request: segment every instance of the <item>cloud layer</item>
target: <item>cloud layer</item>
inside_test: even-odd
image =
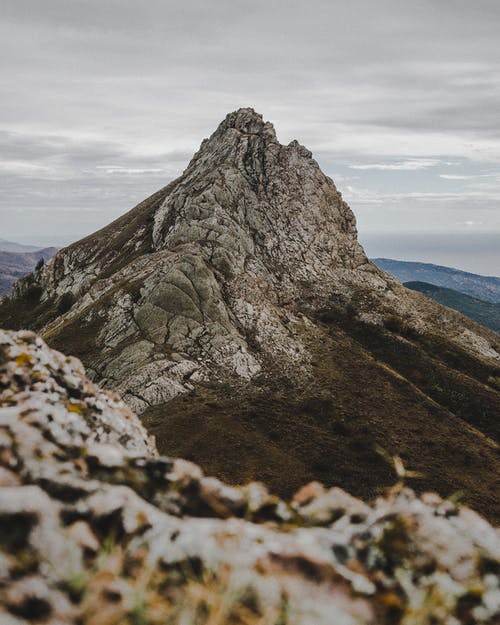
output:
[[[295,138],[313,150],[321,165],[335,180],[357,214],[361,231],[453,231],[465,228],[500,232],[500,123],[498,113],[500,94],[500,4],[495,0],[403,3],[395,0],[341,2],[337,0],[214,1],[188,0],[181,2],[122,0],[3,0],[0,27],[1,98],[0,103],[0,180],[3,186],[0,210],[3,238],[75,238],[105,224],[180,173],[203,137],[208,136],[228,111],[251,105],[273,122],[283,143]]]

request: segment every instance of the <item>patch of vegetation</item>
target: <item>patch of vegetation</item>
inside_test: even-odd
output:
[[[478,323],[495,331],[500,333],[500,303],[495,303],[482,300],[452,289],[437,286],[423,282],[414,281],[405,283],[406,287],[424,294],[445,306],[447,306],[462,313]]]
[[[401,316],[394,314],[384,317],[384,327],[391,332],[395,333],[410,339],[416,339],[419,337],[419,333],[404,320]]]
[[[101,320],[96,317],[83,315],[74,319],[58,328],[55,334],[45,337],[50,346],[61,351],[67,352],[80,358],[87,358],[103,347],[96,346],[96,337],[101,327]]]
[[[392,332],[397,333],[401,335],[405,327],[405,324],[403,320],[400,316],[393,314],[395,315],[389,315],[384,318],[384,324],[385,328]]]
[[[39,302],[43,292],[43,290],[41,286],[35,284],[30,286],[26,290],[26,300],[34,305],[35,305]]]
[[[183,623],[187,625],[286,625],[290,622],[288,601],[285,595],[275,608],[262,613],[254,590],[249,584],[243,585],[233,578],[232,569],[227,565],[221,566],[217,572],[209,572],[200,564],[193,568],[189,561],[171,566],[152,566],[144,561],[145,552],[130,550],[120,544],[113,544],[112,548],[98,553],[89,569],[76,577],[74,598],[80,605],[82,622],[98,625],[110,624],[131,625],[173,625]],[[118,579],[122,581],[119,585],[114,582]]]
[[[320,339],[310,339],[314,365],[312,377],[304,378],[303,384],[289,384],[277,379],[276,372],[264,371],[256,384],[243,385],[237,380],[199,386],[192,394],[179,396],[167,404],[148,409],[143,415],[144,423],[156,438],[161,453],[188,458],[200,464],[206,471],[234,484],[253,479],[264,480],[276,494],[287,497],[308,480],[316,479],[330,486],[337,485],[363,498],[369,499],[394,482],[391,469],[375,450],[376,445],[384,447],[391,456],[400,456],[422,476],[415,483],[417,490],[435,490],[445,497],[459,489],[467,493],[467,501],[492,519],[500,519],[500,509],[494,482],[499,460],[494,450],[484,437],[474,432],[465,421],[492,437],[499,435],[496,414],[500,412],[500,396],[484,385],[493,370],[444,339],[423,335],[411,340],[383,327],[365,324],[348,314],[345,307],[335,304],[321,312],[324,331]]]
[[[41,302],[41,297],[43,290],[40,285],[27,282],[19,297],[4,297],[0,302],[0,327],[7,329],[14,330],[25,329],[38,330],[58,316],[57,306],[55,300],[50,298]]]
[[[488,384],[494,388],[500,391],[500,376],[490,375],[487,379]]]
[[[69,311],[75,302],[75,297],[73,293],[69,291],[63,294],[60,298],[57,305],[57,309],[60,314],[63,314]]]

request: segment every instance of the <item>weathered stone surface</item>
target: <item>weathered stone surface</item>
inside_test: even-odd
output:
[[[116,397],[87,381],[79,362],[50,349],[32,332],[0,333],[0,521],[0,621],[9,625],[26,625],[30,623],[107,625],[111,623],[156,625],[161,623],[333,625],[442,623],[449,625],[492,624],[499,618],[500,539],[498,533],[477,513],[428,493],[420,498],[400,484],[368,505],[337,488],[327,490],[317,483],[305,486],[289,504],[271,495],[261,483],[236,488],[204,475],[199,467],[184,460],[159,457],[136,416]]]

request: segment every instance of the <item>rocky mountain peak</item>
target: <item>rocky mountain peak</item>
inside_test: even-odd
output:
[[[219,125],[215,133],[217,135],[222,134],[231,129],[235,129],[244,134],[260,135],[276,139],[276,134],[273,124],[264,120],[262,115],[258,113],[252,108],[246,107],[237,110],[227,114],[225,118]]]
[[[208,139],[203,140],[201,145],[190,164],[189,170],[195,164],[209,160],[213,163],[230,162],[234,164],[238,162],[238,154],[242,151],[249,153],[254,152],[262,155],[274,145],[279,146],[274,127],[270,122],[265,122],[262,116],[251,108],[242,108],[228,114]]]
[[[478,494],[474,503],[486,510],[492,509],[494,471],[488,480],[471,450],[493,466],[500,405],[498,335],[406,288],[369,262],[357,240],[355,217],[330,178],[324,174],[308,150],[295,141],[280,145],[272,126],[252,109],[241,109],[229,115],[202,145],[182,175],[107,227],[58,252],[46,265],[16,285],[11,296],[0,302],[0,326],[40,330],[50,345],[81,358],[93,380],[118,392],[158,435],[161,450],[188,456],[223,477],[266,479],[282,494],[313,478],[354,488],[366,496],[387,479],[386,466],[374,452],[374,442],[403,454],[428,476],[427,487],[472,491],[462,480],[473,480]],[[469,457],[467,471],[456,467],[457,459]]]
[[[232,276],[248,272],[248,268],[273,282],[277,279],[289,283],[300,281],[318,285],[330,273],[340,267],[353,267],[367,262],[366,258],[357,241],[355,218],[330,179],[323,174],[308,150],[293,140],[287,147],[278,142],[273,126],[253,110],[246,108],[229,114],[209,139],[204,141],[174,190],[154,214],[153,245],[158,249],[195,242],[211,249],[211,261],[224,275]]]

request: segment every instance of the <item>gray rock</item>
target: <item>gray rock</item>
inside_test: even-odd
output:
[[[10,625],[33,623],[102,625],[112,623],[246,623],[343,624],[347,625],[400,623],[490,624],[500,617],[499,587],[500,543],[498,532],[478,514],[428,493],[420,498],[400,484],[369,505],[336,488],[328,490],[315,482],[301,489],[290,504],[271,495],[262,483],[235,487],[204,475],[199,467],[185,460],[160,457],[135,414],[115,395],[105,392],[85,378],[80,362],[49,349],[42,340],[30,332],[0,333],[0,537],[0,622]]]

